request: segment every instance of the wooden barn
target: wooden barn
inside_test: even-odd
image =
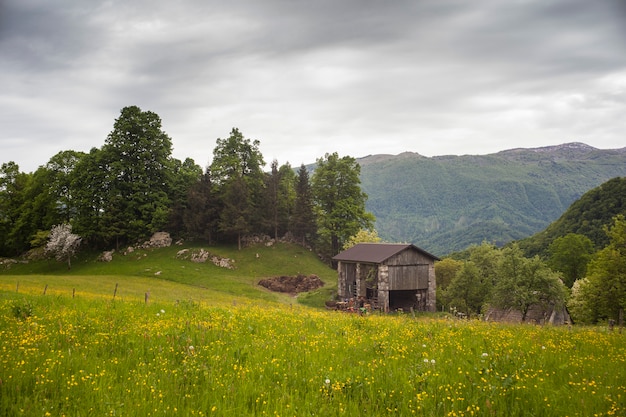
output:
[[[345,301],[351,300],[367,304],[386,312],[399,310],[436,311],[436,287],[434,263],[439,258],[411,244],[362,243],[354,246],[340,253],[333,258],[337,263],[338,275],[338,297]]]

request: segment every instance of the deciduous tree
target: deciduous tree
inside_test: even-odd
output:
[[[259,230],[263,222],[260,209],[264,190],[264,175],[261,167],[265,164],[259,148],[261,142],[254,140],[246,139],[238,129],[233,128],[228,139],[217,139],[217,144],[213,151],[214,157],[209,169],[216,192],[223,200],[222,211],[219,215],[219,228],[222,232],[236,236],[239,248],[241,248],[241,237],[252,230]]]
[[[447,291],[450,285],[464,264],[464,262],[450,258],[445,258],[435,263],[436,288],[437,294],[436,298],[438,307],[450,307],[451,299],[448,295]]]
[[[342,249],[345,250],[350,248],[360,243],[377,243],[382,241],[378,234],[377,230],[361,229],[354,235],[349,237],[347,241],[344,244]]]
[[[582,309],[588,312],[588,316],[594,321],[605,318],[617,320],[623,325],[624,315],[626,308],[626,219],[622,214],[613,218],[613,224],[609,227],[605,227],[605,231],[609,239],[609,244],[597,253],[596,257],[589,264],[587,278],[580,283],[579,292],[574,298],[574,303],[582,304]]]
[[[162,129],[160,116],[150,111],[143,111],[136,105],[122,109],[120,116],[115,122],[113,130],[106,139],[103,149],[110,169],[111,187],[108,197],[110,202],[115,197],[116,210],[126,221],[123,236],[133,241],[146,237],[166,225],[169,210],[171,183],[168,174],[173,167],[171,158],[172,146],[171,139]]]
[[[55,226],[51,229],[48,242],[45,248],[46,252],[53,255],[58,261],[66,261],[69,269],[71,269],[71,258],[75,255],[79,248],[81,241],[80,236],[73,234],[71,225],[67,224],[63,224]]]
[[[446,297],[450,305],[456,307],[470,317],[475,314],[479,314],[489,292],[488,290],[489,284],[485,276],[481,274],[479,269],[472,261],[463,263],[463,264],[448,287],[446,293]]]
[[[517,244],[502,250],[502,258],[498,270],[499,278],[493,290],[492,303],[501,308],[513,308],[521,312],[524,322],[530,307],[535,304],[552,305],[559,307],[564,305],[567,295],[566,288],[562,282],[558,273],[554,272],[537,256],[526,259]]]
[[[32,179],[32,174],[28,174],[21,172],[18,165],[14,162],[9,162],[1,164],[0,171],[0,253],[9,256],[17,255],[28,248],[29,235],[22,233],[19,220],[23,215],[24,203],[28,201],[26,195]]]
[[[347,156],[340,158],[336,152],[318,159],[316,168],[312,178],[312,188],[318,220],[318,233],[323,240],[321,249],[326,255],[333,256],[338,253],[346,240],[363,228],[372,229],[375,217],[364,209],[367,196],[360,188],[360,167],[354,158]]]
[[[556,271],[560,271],[563,275],[565,285],[571,288],[576,280],[583,278],[586,274],[587,265],[591,259],[594,252],[593,242],[584,235],[571,233],[555,239],[549,247],[548,251],[550,255],[548,261],[548,265]]]
[[[167,223],[171,200],[172,178],[173,167],[171,155],[172,143],[168,135],[162,130],[161,120],[157,114],[149,111],[142,111],[137,105],[123,108],[112,130],[101,149],[94,149],[77,163],[75,180],[79,218],[76,222],[76,227],[92,241],[107,246],[113,244],[117,247],[124,242],[140,240],[160,229]]]

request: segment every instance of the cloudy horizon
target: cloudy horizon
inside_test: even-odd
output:
[[[333,152],[356,157],[414,152],[427,156],[495,153],[510,148],[531,148],[579,141],[603,150],[626,147],[626,8],[621,0],[532,0],[467,2],[454,0],[306,2],[281,0],[216,2],[198,0],[166,1],[86,1],[0,0],[0,106],[2,163],[14,160],[23,171],[33,171],[61,150],[87,151],[103,145],[123,107],[135,105],[158,114],[174,146],[173,156],[181,160],[189,157],[204,168],[210,161],[216,138],[226,138],[234,126],[247,138],[260,140],[263,159],[298,166]]]

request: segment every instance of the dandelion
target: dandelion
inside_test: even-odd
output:
[[[425,358],[424,361],[424,363],[429,363],[429,359]]]
[[[436,363],[435,359],[431,359],[430,363],[433,365]]]
[[[482,353],[482,356],[483,358],[488,357],[488,353]]]
[[[326,378],[328,379],[325,379],[325,384],[328,385],[331,383],[330,379]]]

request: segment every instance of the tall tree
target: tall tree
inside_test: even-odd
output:
[[[303,163],[298,171],[295,189],[295,198],[292,219],[290,229],[294,236],[305,244],[311,242],[315,239],[317,230],[313,196],[308,171]]]
[[[225,190],[223,197],[224,206],[220,218],[219,227],[222,232],[235,235],[237,239],[238,249],[242,250],[242,237],[251,231],[251,225],[250,221],[252,208],[249,201],[249,191],[246,181],[242,178],[236,178],[229,181],[229,185]]]
[[[108,246],[112,242],[116,242],[124,236],[124,218],[115,214],[115,201],[117,197],[112,192],[112,180],[110,162],[103,151],[97,148],[92,148],[90,152],[83,157],[78,162],[75,168],[71,183],[74,190],[74,195],[73,199],[76,210],[75,218],[72,224],[75,231],[82,236],[84,242],[96,247]]]
[[[19,226],[19,221],[23,209],[24,203],[28,201],[26,195],[28,189],[32,180],[32,174],[22,173],[15,161],[1,164],[0,171],[0,253],[9,256],[17,255],[28,248],[29,236],[23,236],[22,230]]]
[[[237,128],[233,128],[230,133],[229,137],[224,139],[218,138],[213,153],[213,160],[210,166],[211,176],[215,185],[220,187],[226,184],[233,179],[244,178],[249,186],[262,185],[263,177],[262,167],[265,163],[259,149],[260,145],[260,141],[247,139],[243,135]]]
[[[280,178],[279,183],[278,218],[278,229],[280,234],[282,235],[289,231],[293,217],[296,195],[296,175],[293,169],[289,163],[281,165],[278,173]]]
[[[266,221],[268,224],[272,234],[277,241],[279,233],[280,205],[280,191],[281,175],[278,168],[278,162],[275,158],[271,164],[271,172],[266,177],[266,185],[265,183],[266,196],[265,200],[267,209],[267,217]]]
[[[312,188],[318,216],[318,232],[323,240],[321,249],[329,256],[337,254],[342,246],[349,237],[355,234],[361,229],[373,229],[374,215],[365,211],[365,203],[368,196],[360,189],[360,166],[353,157],[345,156],[340,158],[336,152],[317,159],[317,167],[312,178]]]
[[[191,158],[187,158],[183,161],[172,158],[172,169],[170,175],[171,188],[169,192],[170,204],[170,209],[167,230],[172,236],[180,236],[185,235],[186,228],[184,219],[185,213],[189,203],[188,199],[190,190],[195,185],[199,183],[203,174],[202,168],[196,164]]]
[[[191,238],[206,239],[210,244],[217,229],[219,208],[218,201],[212,185],[210,170],[206,170],[198,182],[192,185],[189,190],[187,196],[187,201],[183,215],[183,219],[186,235]]]
[[[271,166],[271,171],[265,175],[265,195],[264,199],[265,213],[264,218],[267,230],[276,240],[288,231],[293,210],[295,195],[295,175],[289,163],[279,166],[277,160],[273,160]]]
[[[39,167],[34,173],[27,176],[29,177],[22,192],[22,200],[19,210],[19,214],[12,226],[11,234],[9,235],[10,241],[19,242],[20,252],[29,249],[29,243],[33,241],[38,232],[48,233],[47,231],[55,224],[61,221],[64,217],[61,211],[59,202],[51,185],[51,172],[44,167]]]
[[[172,141],[162,129],[160,116],[150,111],[143,111],[135,105],[122,109],[120,117],[115,121],[113,131],[108,135],[103,150],[109,162],[111,179],[110,199],[115,197],[116,210],[126,219],[124,234],[126,238],[133,241],[145,237],[166,225],[170,202],[169,195],[171,184],[168,173],[172,168]]]
[[[247,139],[237,128],[233,128],[228,138],[224,139],[218,138],[213,153],[213,160],[209,168],[211,177],[217,193],[223,200],[223,211],[219,215],[219,231],[235,236],[240,248],[242,236],[252,230],[259,230],[263,221],[260,215],[260,210],[264,189],[264,175],[262,169],[264,163],[262,155],[259,149],[260,141]]]
[[[73,218],[76,213],[73,199],[74,197],[74,190],[72,186],[72,180],[76,167],[79,162],[85,155],[84,153],[71,150],[62,151],[53,156],[48,162],[45,167],[48,174],[48,189],[56,205],[56,211],[61,220],[53,224],[65,223],[69,223]]]
[[[161,120],[157,114],[149,111],[142,111],[137,105],[123,108],[104,144],[101,149],[93,149],[76,164],[74,182],[76,189],[77,216],[76,227],[84,237],[100,245],[118,245],[129,241],[133,242],[146,237],[166,224],[169,212],[172,162],[171,156],[172,146],[171,140],[161,127]]]

